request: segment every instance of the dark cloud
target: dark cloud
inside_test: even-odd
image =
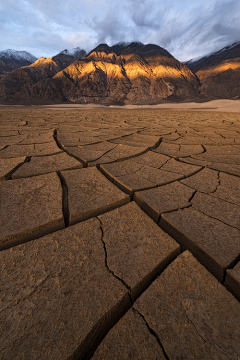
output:
[[[161,0],[124,0],[120,2],[116,0],[89,0],[84,2],[80,0],[70,0],[66,1],[56,0],[8,0],[0,4],[0,43],[2,49],[11,48],[18,50],[27,50],[38,56],[42,55],[47,56],[53,55],[65,48],[69,48],[79,46],[89,51],[99,43],[106,42],[110,45],[122,41],[140,41],[144,43],[155,43],[165,48],[180,60],[185,60],[215,51],[240,39],[240,0],[184,0],[180,1],[172,0],[165,1]]]

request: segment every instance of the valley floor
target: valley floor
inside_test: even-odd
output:
[[[240,100],[235,100],[222,99],[218,100],[213,100],[208,102],[198,103],[194,102],[184,103],[167,103],[155,105],[136,105],[114,106],[108,106],[92,104],[83,105],[81,104],[66,104],[46,105],[42,106],[43,108],[64,110],[69,109],[73,110],[74,109],[84,109],[107,108],[114,108],[137,109],[165,109],[188,110],[196,110],[201,111],[199,110],[211,111],[236,112],[240,112]]]
[[[223,359],[236,360],[240,358],[240,128],[239,101],[220,100],[202,104],[171,104],[171,110],[165,108],[168,104],[146,107],[107,107],[74,105],[34,106],[0,106],[0,269],[1,315],[0,347],[1,359],[107,359],[112,360],[139,359]]]

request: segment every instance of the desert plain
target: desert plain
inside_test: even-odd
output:
[[[0,358],[5,360],[14,359],[91,359],[97,360],[149,359],[217,359],[236,360],[240,358],[240,102],[219,100],[215,102],[168,105],[115,107],[65,105],[43,106],[0,106],[0,230],[0,307]]]

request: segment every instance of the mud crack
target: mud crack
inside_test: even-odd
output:
[[[166,359],[166,360],[170,360],[170,359],[167,354],[165,349],[159,338],[157,334],[150,326],[143,315],[137,310],[133,307],[133,311],[137,313],[143,320],[147,327],[149,331],[156,339],[158,343],[162,350],[163,354]]]
[[[100,229],[102,233],[101,240],[103,244],[105,255],[105,265],[108,270],[111,274],[111,275],[117,279],[128,289],[130,298],[131,300],[132,305],[133,303],[131,295],[131,287],[121,278],[115,274],[113,270],[111,270],[108,264],[108,256],[107,251],[106,244],[104,240],[104,231],[102,222],[98,216],[97,218],[98,220],[100,225]]]

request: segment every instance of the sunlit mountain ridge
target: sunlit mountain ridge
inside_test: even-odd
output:
[[[240,91],[234,78],[238,79],[240,72],[240,44],[236,43],[196,62],[192,61],[187,65],[181,63],[166,50],[157,45],[134,42],[130,43],[119,43],[112,46],[101,44],[87,54],[83,49],[77,48],[70,50],[66,49],[51,58],[40,58],[28,66],[22,67],[0,77],[0,103],[25,104],[58,103],[66,102],[81,103],[122,104],[153,104],[165,101],[203,101],[207,99],[222,98],[236,98],[240,97]]]

